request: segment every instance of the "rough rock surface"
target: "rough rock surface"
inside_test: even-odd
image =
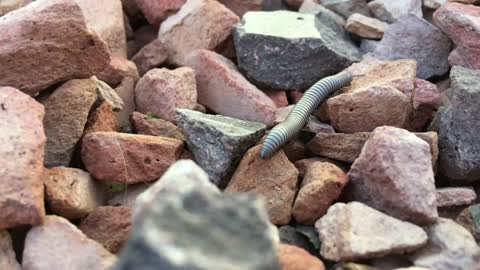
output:
[[[123,110],[124,103],[121,97],[106,83],[98,79],[95,79],[97,87],[96,89],[97,99],[97,103],[107,102],[112,108],[115,111],[119,111]]]
[[[94,33],[88,30],[80,7],[72,0],[44,0],[35,2],[21,9],[11,12],[0,18],[0,30],[2,34],[0,38],[0,61],[1,65],[0,70],[0,85],[11,86],[19,89],[31,95],[35,94],[54,84],[74,78],[87,78],[104,69],[109,61],[108,46]]]
[[[179,10],[186,1],[186,0],[143,0],[135,0],[138,7],[145,16],[149,23],[154,25],[158,25],[165,19]]]
[[[339,26],[343,27],[346,23],[345,19],[341,16],[327,8],[317,2],[317,0],[304,0],[303,4],[300,7],[298,11],[299,12],[301,13],[314,14],[318,16],[325,16],[329,18],[339,25]]]
[[[310,116],[307,123],[306,124],[302,129],[302,131],[304,131],[316,134],[319,133],[335,133],[335,132],[334,128],[330,125],[325,123],[320,122],[315,116]]]
[[[138,70],[135,63],[123,57],[116,55],[112,55],[111,59],[109,63],[106,68],[96,75],[97,78],[106,83],[112,87],[116,87],[121,84],[125,77],[131,77],[136,83],[139,79],[139,75]]]
[[[113,132],[117,131],[118,127],[117,118],[116,120],[115,114],[112,107],[107,102],[103,102],[100,106],[95,109],[88,117],[87,122],[84,133],[97,132],[103,131],[108,132]]]
[[[322,261],[317,258],[313,256],[303,249],[295,246],[284,244],[280,244],[278,248],[277,254],[281,265],[283,270],[325,270],[325,267]]]
[[[351,15],[355,13],[370,17],[371,14],[366,0],[348,0],[344,1],[330,0],[317,0],[318,3],[335,12],[341,15],[346,18],[350,17]]]
[[[266,207],[272,222],[277,225],[284,225],[289,223],[291,219],[292,209],[295,194],[297,190],[298,172],[294,165],[289,161],[284,152],[280,150],[269,159],[264,160],[259,157],[259,152],[262,145],[258,145],[248,150],[248,151],[242,159],[226,189],[227,192],[250,192],[262,195],[266,198],[267,203]]]
[[[308,251],[310,254],[315,255],[317,254],[317,251],[314,246],[310,241],[309,238],[299,231],[294,227],[287,225],[279,227],[278,232],[279,238],[281,243],[299,247],[303,249]],[[318,235],[314,236],[318,239]],[[315,230],[313,227],[312,225],[312,229]]]
[[[47,137],[47,142],[45,152],[45,164],[47,167],[60,166],[69,166],[76,145],[82,136],[90,109],[97,99],[96,92],[97,85],[94,79],[90,78],[91,79],[72,80],[63,84],[42,102],[45,107],[45,112],[44,124]]]
[[[68,219],[75,219],[82,218],[90,213],[97,207],[101,205],[105,202],[105,195],[103,191],[103,187],[98,183],[86,172],[80,169],[63,167],[55,167],[48,170],[45,180],[45,193],[46,199],[51,211],[55,214]]]
[[[373,56],[384,60],[411,59],[417,60],[417,77],[425,79],[435,76],[441,76],[448,72],[449,68],[448,58],[452,45],[450,39],[439,29],[424,19],[415,15],[411,14],[399,18],[397,22],[389,26],[380,42],[376,47]]]
[[[327,210],[340,195],[348,180],[347,176],[344,171],[332,163],[324,162],[316,162],[308,166],[293,207],[292,213],[296,221],[301,224],[313,224],[322,216],[327,212]]]
[[[266,125],[254,122],[249,122],[219,115],[210,115],[190,110],[177,110],[177,115],[176,117],[178,126],[185,132],[187,144],[201,168],[205,170],[209,176],[210,181],[222,188],[226,186],[236,166],[247,150],[258,142],[265,133]]]
[[[278,237],[274,229],[268,221],[268,216],[263,207],[264,202],[251,195],[235,195],[216,192],[208,188],[199,186],[196,182],[191,170],[176,168],[176,178],[182,178],[190,184],[190,189],[179,192],[172,191],[159,194],[152,193],[147,196],[148,190],[142,197],[148,198],[148,203],[142,207],[141,211],[135,211],[132,233],[127,245],[119,262],[114,269],[188,269],[276,270],[280,269],[275,252],[276,244]],[[171,179],[170,187],[176,188],[175,179]],[[168,237],[151,237],[155,235],[159,236],[168,235]],[[204,229],[208,227],[209,233],[204,233]],[[156,183],[162,184],[162,180]],[[156,188],[156,184],[151,188]]]
[[[45,222],[41,225],[35,226],[29,231],[25,240],[25,247],[23,253],[23,259],[22,266],[23,270],[44,270],[61,269],[82,270],[86,269],[99,270],[107,270],[115,263],[116,257],[105,249],[98,243],[86,237],[83,233],[67,220],[61,217],[51,215],[46,217]]]
[[[288,90],[308,88],[321,78],[338,72],[355,62],[360,60],[360,52],[346,36],[343,29],[328,17],[319,18],[312,14],[302,14],[286,11],[278,11],[274,12],[250,12],[244,15],[242,22],[234,27],[234,35],[237,58],[239,67],[246,75],[250,79],[261,85],[268,87]]]
[[[133,112],[130,118],[130,120],[134,129],[137,134],[168,137],[184,141],[186,140],[184,132],[179,128],[170,122],[161,119],[155,118],[142,114],[138,112]]]
[[[415,84],[416,64],[414,60],[380,61],[367,59],[349,68],[356,76],[350,85],[341,90],[339,94],[327,100],[327,111],[333,126],[338,130],[342,132],[349,133],[371,131],[377,127],[385,125],[403,127],[407,124],[412,105],[410,96],[414,89]],[[365,65],[365,67],[357,68],[360,65]]]
[[[27,95],[12,87],[0,87],[0,162],[1,166],[0,173],[0,228],[7,228],[29,224],[38,224],[42,222],[45,216],[43,192],[43,158],[46,139],[42,122],[45,113],[43,106]]]
[[[170,70],[165,68],[149,70],[138,82],[135,89],[135,101],[137,111],[145,114],[152,113],[157,117],[168,121],[175,122],[175,109],[193,109],[197,102],[197,93],[195,77],[195,73],[193,69],[188,67],[182,67],[174,70]]]
[[[422,17],[422,0],[398,0],[394,1],[386,0],[375,0],[368,3],[368,6],[375,17],[386,22],[391,23],[395,22],[399,18],[404,15],[411,14],[411,13],[417,16]]]
[[[452,3],[449,1],[443,5],[434,13],[433,18],[436,25],[445,33],[446,33],[455,44],[456,48],[451,54],[449,58],[450,66],[459,65],[473,69],[480,69],[480,7],[471,5],[464,5],[460,3]]]
[[[126,190],[123,190],[119,192],[113,193],[110,197],[108,201],[108,205],[113,206],[124,206],[132,208],[134,205],[136,201],[137,197],[150,187],[150,184],[146,183],[141,183],[143,184],[138,184],[130,185],[126,186]]]
[[[439,164],[440,172],[452,179],[461,181],[463,180],[472,181],[480,179],[480,137],[478,133],[480,126],[480,109],[477,105],[480,101],[480,87],[477,82],[480,80],[480,71],[471,70],[457,66],[451,69],[450,77],[452,81],[452,89],[449,103],[438,112],[432,126],[437,132],[439,136],[439,147],[440,151]]]
[[[445,188],[440,188],[436,190],[437,207],[452,207],[465,205],[469,205],[475,202],[477,195],[472,187],[449,187]]]
[[[440,105],[441,101],[440,97],[440,93],[436,85],[428,81],[420,79],[416,79],[416,86],[414,91],[412,95],[413,111],[411,117],[409,125],[411,130],[417,131],[424,130],[427,124],[433,119],[435,110],[437,110]]]
[[[11,270],[21,270],[21,268],[19,264],[16,259],[15,253],[13,249],[12,242],[12,240],[8,231],[4,230],[0,230],[0,269]]]
[[[132,60],[137,66],[140,76],[142,76],[150,70],[161,65],[167,60],[168,56],[168,50],[166,46],[159,39],[155,39],[155,40],[151,42],[146,45],[132,57]]]
[[[134,98],[135,94],[135,79],[130,77],[126,77],[121,81],[120,85],[115,88],[115,90],[120,97],[121,97],[124,102],[124,106],[123,110],[115,113],[120,130],[128,131],[131,129],[129,119],[130,115],[135,111],[135,102]]]
[[[234,64],[234,63],[220,55],[210,51],[204,50],[196,50],[186,58],[186,65],[195,69],[198,95],[198,102],[215,112],[223,115],[249,121],[260,122],[269,126],[273,125],[276,106],[272,100],[242,76]]]
[[[427,243],[427,235],[422,228],[410,223],[399,220],[367,206],[359,202],[352,202],[347,204],[341,203],[337,203],[328,209],[327,214],[317,221],[316,225],[322,245],[320,253],[324,258],[335,261],[344,261],[364,259],[369,259],[377,257],[382,257],[389,254],[400,254],[418,249]]]
[[[388,24],[377,19],[368,17],[361,14],[355,13],[348,17],[345,27],[345,29],[351,33],[355,34],[360,37],[370,39],[380,39],[383,37],[384,33],[388,26]]]
[[[197,49],[203,49],[212,50],[226,39],[230,35],[232,26],[239,22],[239,18],[230,10],[215,0],[188,0],[181,8],[178,13],[164,21],[160,27],[159,34],[159,39],[165,44],[168,49],[169,53],[168,61],[174,64],[182,66],[185,64],[185,58],[188,54]]]
[[[415,265],[437,270],[466,270],[473,269],[480,264],[480,248],[476,243],[473,237],[466,229],[449,219],[440,218],[437,223],[425,229],[429,240],[425,247],[413,253],[410,257]]]
[[[79,228],[85,235],[101,244],[109,251],[113,253],[119,252],[123,245],[127,241],[131,226],[131,208],[123,206],[113,207],[115,206],[99,206],[84,219],[80,223]]]
[[[379,127],[373,131],[370,137],[363,147],[360,155],[353,164],[348,174],[350,192],[354,199],[402,220],[406,220],[418,224],[426,224],[434,222],[438,216],[436,205],[436,198],[434,178],[429,147],[427,143],[405,130],[392,127]]]
[[[88,172],[98,180],[103,180],[130,184],[135,183],[152,181],[156,180],[166,171],[168,167],[176,161],[182,152],[183,144],[180,140],[164,137],[139,135],[111,132],[95,132],[87,134],[83,139],[82,144],[82,159]]]
[[[32,0],[5,0],[0,3],[0,17],[12,11],[27,5],[34,1]]]

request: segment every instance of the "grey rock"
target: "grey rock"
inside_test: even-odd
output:
[[[442,5],[448,1],[446,0],[423,0],[423,6],[426,8],[433,9],[437,9]]]
[[[341,15],[346,18],[355,13],[358,13],[367,16],[372,16],[369,8],[367,5],[367,0],[319,0],[319,3],[329,9]]]
[[[318,234],[315,227],[314,226],[297,224],[295,226],[296,231],[300,233],[307,237],[312,244],[316,250],[319,250],[321,245]]]
[[[443,107],[437,113],[436,118],[432,124],[435,128],[439,136],[439,171],[452,180],[465,181],[472,181],[480,179],[480,136],[478,136],[480,129],[480,95],[480,71],[463,68],[455,65],[451,70],[450,77],[452,81],[450,103]]]
[[[427,235],[421,228],[413,224],[396,219],[363,204],[359,202],[351,202],[347,204],[341,203],[337,203],[330,207],[326,215],[319,219],[316,224],[320,239],[322,243],[320,253],[324,258],[335,261],[344,261],[382,257],[389,254],[400,254],[418,249],[424,245],[427,241]]]
[[[234,39],[239,67],[249,79],[261,86],[288,90],[308,88],[321,78],[339,72],[354,62],[360,60],[360,51],[347,37],[346,33],[334,20],[327,16],[316,16],[312,14],[304,14],[286,11],[278,11],[274,12],[249,12],[244,15],[242,22],[234,27]]]
[[[284,0],[262,0],[262,10],[267,11],[286,10],[290,9],[288,7],[288,6]]]
[[[422,18],[412,14],[398,18],[397,22],[389,26],[384,34],[384,36],[374,51],[373,56],[382,60],[415,59],[417,62],[417,77],[424,79],[445,74],[449,69],[448,57],[452,47],[452,43],[448,37],[438,28]]]
[[[414,262],[415,266],[419,266],[437,270],[473,270],[480,265],[480,248],[476,243],[472,235],[464,228],[460,225],[449,219],[440,218],[437,223],[425,229],[429,240],[425,247],[417,251],[409,257]]]
[[[316,255],[316,250],[314,246],[310,241],[308,237],[301,233],[297,231],[294,227],[287,225],[280,227],[278,231],[279,233],[280,242],[282,243],[296,246],[306,250],[313,255]]]
[[[368,3],[368,6],[372,12],[375,17],[386,22],[392,23],[396,21],[400,17],[412,13],[417,16],[422,17],[423,16],[422,9],[422,0],[394,0],[396,1],[388,0],[375,0]]]
[[[343,27],[346,24],[346,20],[341,16],[336,13],[317,3],[316,0],[305,0],[300,7],[299,10],[300,13],[314,14],[318,16],[325,16],[329,17],[339,25]]]
[[[0,269],[9,270],[21,270],[21,268],[19,264],[16,259],[12,244],[12,240],[8,231],[4,230],[0,230]]]
[[[195,111],[183,109],[177,109],[176,120],[179,127],[185,132],[188,146],[190,150],[199,164],[209,175],[210,181],[222,188],[225,187],[238,162],[249,148],[253,146],[265,133],[266,125],[259,123],[245,121],[219,115],[210,115]]]
[[[378,45],[379,47],[380,41],[364,39],[362,39],[360,46],[361,51],[365,53],[373,53],[376,49]]]
[[[95,79],[97,86],[96,95],[97,93],[97,103],[100,104],[105,101],[106,102],[112,107],[113,111],[119,111],[123,110],[124,103],[122,99],[117,93],[117,92],[104,82],[98,79]]]
[[[276,255],[276,248],[278,236],[273,226],[269,223],[267,214],[263,206],[263,201],[252,195],[243,194],[239,195],[212,192],[199,188],[185,193],[167,192],[153,198],[151,203],[138,215],[134,218],[131,236],[114,270],[131,270],[135,269],[150,270],[160,269],[165,270],[219,270],[223,269],[236,270],[281,270]]]

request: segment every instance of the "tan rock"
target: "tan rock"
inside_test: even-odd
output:
[[[308,225],[313,224],[322,216],[327,212],[327,210],[340,195],[348,180],[347,176],[343,170],[332,163],[324,162],[315,162],[308,167],[304,177],[293,207],[293,216],[298,223]]]
[[[46,89],[50,86],[74,78],[87,78],[101,71],[107,66],[109,59],[108,49],[105,43],[94,33],[89,31],[79,6],[72,0],[44,0],[35,2],[23,8],[10,13],[0,18],[0,44],[3,44],[0,50],[0,75],[0,84],[15,87],[31,95],[35,94]]]
[[[117,131],[118,127],[117,120],[113,111],[112,107],[107,102],[103,102],[100,106],[93,111],[88,118],[87,125],[85,129],[85,133],[105,131],[106,132],[110,131],[113,132]]]
[[[167,121],[161,119],[155,118],[142,114],[138,112],[134,112],[131,116],[132,125],[137,134],[168,137],[184,141],[186,140],[185,135],[182,130],[173,124]]]
[[[97,78],[102,81],[106,83],[112,87],[116,87],[121,84],[125,77],[133,78],[136,83],[140,79],[139,74],[135,63],[123,57],[116,55],[112,55],[111,60],[109,63],[100,73],[96,74]]]
[[[103,191],[103,187],[98,183],[86,172],[80,169],[63,167],[55,167],[48,170],[48,176],[45,180],[45,193],[47,202],[53,213],[68,219],[76,219],[81,218],[87,215],[97,207],[101,205],[105,202],[105,195]]]
[[[0,17],[12,11],[27,5],[34,1],[32,0],[5,0],[0,3]]]
[[[106,102],[111,106],[114,111],[119,111],[123,110],[124,103],[123,102],[122,98],[117,94],[113,88],[112,88],[106,83],[94,77],[95,80],[97,85],[96,91],[97,97],[97,103],[96,101],[97,108],[101,102]]]
[[[102,206],[97,208],[81,221],[79,228],[86,236],[100,243],[108,250],[113,253],[118,253],[121,249],[128,238],[131,227],[131,208],[122,206],[115,207],[113,206]]]
[[[25,247],[23,253],[23,259],[22,266],[23,270],[48,270],[59,269],[82,270],[88,269],[95,270],[106,270],[111,269],[116,260],[116,256],[107,251],[102,245],[86,237],[83,233],[67,220],[61,217],[51,215],[46,217],[44,224],[34,227],[29,231],[25,240]]]
[[[281,265],[283,270],[324,270],[325,267],[322,261],[317,258],[313,256],[305,250],[301,248],[291,245],[284,244],[280,244],[278,248],[277,253]]]
[[[176,15],[170,17],[162,23],[159,32],[159,38],[167,47],[169,51],[169,56],[168,61],[174,64],[181,66],[185,64],[185,57],[191,52],[197,49],[203,49],[212,50],[226,39],[231,33],[232,26],[240,21],[238,16],[221,4],[214,0],[188,0],[182,7]]]
[[[259,152],[262,145],[258,145],[248,150],[248,151],[242,159],[225,191],[228,192],[252,192],[264,196],[267,203],[266,207],[272,223],[279,225],[287,224],[290,222],[293,202],[295,194],[297,190],[298,172],[294,166],[287,158],[282,149],[269,159],[264,160],[259,157]]]
[[[351,33],[355,34],[360,37],[370,39],[381,39],[385,31],[388,26],[388,24],[377,19],[373,18],[357,13],[356,13],[349,16],[345,25],[345,29]]]
[[[134,78],[128,77],[124,77],[120,84],[114,89],[121,98],[124,103],[123,111],[115,112],[119,130],[124,131],[131,131],[130,125],[129,118],[131,114],[135,111],[135,102],[134,98],[135,88],[135,82]]]
[[[12,242],[12,240],[7,230],[0,230],[0,269],[9,270],[21,270],[21,268],[19,264],[16,259],[15,253],[13,249]]]
[[[137,111],[145,114],[150,113],[161,119],[166,120],[171,122],[175,122],[175,109],[192,109],[196,106],[197,100],[197,91],[195,77],[195,73],[193,69],[189,67],[182,67],[174,70],[170,70],[165,68],[159,69],[154,69],[146,73],[138,82],[135,89],[135,101]]]
[[[96,132],[87,134],[83,139],[82,144],[82,159],[88,172],[98,180],[110,181],[130,184],[144,182],[150,182],[158,179],[168,168],[172,164],[177,160],[183,149],[183,142],[179,140],[164,137],[139,135],[111,132]]]
[[[27,95],[16,89],[9,87],[0,87],[0,180],[0,229],[30,224],[38,224],[43,221],[45,214],[43,194],[43,158],[46,139],[42,122],[45,113],[43,106]]]
[[[90,109],[96,100],[96,90],[97,86],[95,80],[91,78],[90,79],[72,80],[63,84],[42,102],[45,107],[46,114],[44,120],[45,131],[48,139],[45,151],[45,165],[49,167],[58,166],[69,166],[76,145],[82,136]]]

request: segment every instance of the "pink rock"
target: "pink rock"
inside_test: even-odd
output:
[[[416,79],[416,87],[412,95],[413,111],[410,122],[410,129],[416,131],[422,131],[425,127],[433,118],[435,110],[440,106],[440,94],[436,85],[425,80],[420,79]]]
[[[94,33],[89,31],[79,6],[72,0],[44,0],[35,2],[21,9],[11,12],[0,18],[0,44],[3,44],[0,48],[0,84],[15,87],[31,95],[44,90],[54,84],[75,78],[87,78],[94,75],[104,69],[109,61],[108,46]]]
[[[170,122],[161,119],[155,118],[142,114],[138,112],[133,112],[130,118],[130,120],[135,131],[138,134],[168,137],[178,139],[184,141],[186,140],[184,132],[179,128]]]
[[[315,116],[310,116],[308,121],[307,123],[302,130],[307,132],[314,133],[335,133],[335,132],[334,128],[330,125],[325,123],[320,122]]]
[[[114,55],[106,68],[96,75],[98,79],[106,83],[112,87],[117,87],[122,81],[126,77],[134,78],[135,83],[139,78],[139,74],[135,63],[123,57],[118,56]]]
[[[231,10],[237,15],[241,18],[246,12],[251,11],[261,11],[262,9],[262,4],[263,0],[219,0],[220,4],[221,3]]]
[[[271,98],[274,103],[275,103],[277,107],[285,107],[289,105],[286,93],[285,91],[277,90],[263,90],[263,91],[267,96]]]
[[[480,7],[471,5],[466,5],[459,3],[447,2],[438,9],[437,9],[433,15],[433,19],[435,23],[443,32],[449,36],[451,40],[455,43],[456,47],[449,57],[449,61],[451,65],[461,65],[468,68],[475,69],[480,69]]]
[[[45,216],[43,178],[43,158],[46,139],[42,121],[45,113],[43,106],[27,95],[14,88],[6,87],[0,87],[0,168],[0,228],[9,228],[29,224],[38,224],[42,222]]]
[[[90,114],[88,118],[84,133],[96,132],[103,131],[113,131],[111,132],[117,131],[118,127],[118,123],[112,108],[107,102],[104,102]]]
[[[449,187],[445,188],[440,188],[436,190],[437,207],[451,207],[469,205],[475,202],[477,195],[475,191],[472,187]]]
[[[332,161],[326,158],[314,157],[313,158],[309,158],[298,160],[295,163],[294,161],[294,166],[296,167],[299,172],[299,177],[302,178],[303,178],[306,172],[311,165],[317,162],[330,162]]]
[[[140,76],[142,76],[150,70],[154,68],[159,66],[167,60],[168,56],[168,51],[165,45],[160,41],[160,40],[156,39],[145,46],[137,53],[133,56],[132,60],[137,66]]]
[[[281,107],[276,109],[275,114],[275,119],[274,123],[275,125],[285,121],[292,109],[293,109],[294,105],[290,105],[286,107]]]
[[[52,212],[68,219],[74,219],[81,218],[87,215],[97,207],[101,205],[105,202],[105,195],[103,192],[103,187],[98,183],[86,172],[80,169],[63,167],[55,167],[48,170],[48,176],[45,180],[45,189],[46,199]]]
[[[138,82],[135,89],[135,101],[137,111],[145,114],[152,113],[157,117],[168,121],[175,122],[175,109],[192,109],[196,106],[197,100],[197,93],[195,77],[195,73],[193,69],[188,67],[183,67],[171,70],[165,68],[159,69],[154,69],[145,74]]]
[[[129,77],[125,77],[122,81],[119,86],[114,89],[121,98],[124,103],[123,111],[115,112],[115,114],[118,124],[119,130],[127,131],[131,131],[130,125],[129,118],[131,114],[135,111],[135,102],[134,98],[135,92],[135,83],[134,78]]]
[[[169,16],[176,13],[181,7],[185,4],[186,0],[136,0],[138,7],[142,12],[149,23],[154,25],[158,25],[165,19]]]
[[[126,44],[126,37],[122,6],[122,0],[75,0],[82,10],[88,27],[96,32],[106,43],[112,53],[123,57],[127,57]]]
[[[25,247],[23,253],[23,259],[22,266],[23,270],[42,270],[65,269],[81,269],[104,270],[111,269],[116,261],[116,256],[107,251],[102,245],[90,239],[86,236],[76,227],[67,220],[61,217],[51,215],[46,217],[45,223],[34,227],[29,231],[25,240]]]
[[[239,18],[231,11],[215,0],[188,0],[182,7],[179,12],[162,23],[159,32],[159,39],[165,44],[169,51],[169,56],[168,61],[174,64],[181,66],[185,65],[185,58],[188,54],[197,49],[203,49],[212,50],[229,37],[231,33],[232,26],[239,22]]]
[[[21,268],[19,264],[16,259],[15,253],[12,244],[12,240],[8,231],[4,230],[0,230],[0,269],[11,270],[21,270]]]
[[[283,149],[287,157],[292,163],[298,160],[306,158],[305,157],[305,145],[299,140],[297,138],[286,143],[283,147]]]
[[[198,97],[198,102],[215,112],[220,114],[245,120],[260,122],[270,126],[274,123],[276,106],[270,98],[243,77],[234,64],[234,63],[220,55],[210,51],[204,50],[196,50],[186,58],[186,65],[191,67],[195,70],[196,74]]]
[[[130,184],[157,180],[168,168],[172,164],[178,159],[183,149],[183,142],[179,140],[170,138],[154,136],[139,135],[111,132],[95,132],[87,134],[83,139],[82,146],[82,159],[88,172],[98,180],[110,181]]]
[[[363,147],[360,155],[353,164],[348,174],[350,182],[349,191],[354,200],[364,203],[393,217],[419,224],[427,224],[435,222],[438,216],[436,205],[435,186],[429,144],[406,130],[386,126],[375,128],[370,137]]]

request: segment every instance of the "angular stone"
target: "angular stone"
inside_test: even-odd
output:
[[[13,249],[12,242],[12,240],[7,230],[0,230],[0,269],[11,270],[21,270],[21,268],[19,264],[16,259],[15,253]]]
[[[1,166],[0,173],[0,228],[8,228],[30,224],[38,224],[43,221],[45,214],[44,204],[43,169],[44,150],[46,139],[42,122],[45,112],[43,106],[27,95],[16,89],[9,87],[0,87],[0,162]]]
[[[436,85],[425,80],[420,79],[416,79],[416,86],[414,91],[412,95],[413,111],[411,117],[409,125],[411,130],[419,131],[424,130],[427,125],[433,118],[435,112],[439,107],[441,102],[440,97],[440,93]]]
[[[456,47],[449,57],[449,61],[451,66],[458,65],[473,69],[480,69],[480,7],[471,5],[465,5],[458,3],[452,3],[449,1],[440,7],[433,15],[433,19],[436,25],[455,43]]]
[[[134,112],[131,116],[132,125],[136,133],[145,135],[158,136],[168,137],[184,141],[186,140],[185,135],[182,130],[173,124],[167,121],[161,119],[155,118],[142,114],[138,112]]]
[[[251,195],[236,195],[213,192],[197,186],[189,191],[180,193],[174,192],[166,192],[150,198],[150,202],[141,212],[134,216],[133,231],[126,247],[123,252],[119,262],[114,269],[122,270],[133,269],[199,269],[203,270],[212,269],[253,270],[275,270],[280,269],[275,252],[276,242],[278,238],[274,229],[268,221],[268,217],[263,207],[264,202]],[[150,237],[153,235],[168,235],[168,237]]]
[[[188,0],[182,7],[179,12],[162,23],[159,32],[159,39],[165,44],[169,51],[169,55],[168,62],[181,66],[185,65],[185,58],[188,54],[197,49],[203,49],[212,50],[226,39],[230,35],[232,26],[239,22],[239,18],[234,13],[218,2],[214,0]]]
[[[266,95],[243,77],[237,69],[234,63],[220,55],[210,51],[204,50],[196,50],[186,58],[186,65],[195,69],[198,95],[198,102],[215,112],[223,115],[249,121],[260,122],[270,126],[274,123],[274,112],[276,107],[273,101]]]
[[[159,178],[167,169],[172,164],[177,160],[180,155],[183,148],[182,141],[170,138],[153,136],[139,135],[111,132],[95,132],[87,134],[83,139],[82,144],[82,159],[88,172],[98,180],[109,181],[131,184],[136,183],[153,181]]]
[[[298,159],[295,163],[294,161],[294,166],[296,167],[299,172],[299,176],[302,180],[304,176],[309,167],[313,164],[319,162],[335,162],[326,158],[314,157],[310,158],[307,158],[299,160]]]
[[[332,163],[324,162],[315,162],[308,167],[304,177],[299,191],[294,203],[292,212],[293,216],[298,223],[310,225],[315,223],[320,217],[327,213],[327,210],[340,195],[348,180],[347,176],[344,171]]]
[[[118,125],[120,130],[127,131],[131,131],[129,117],[135,110],[135,82],[134,78],[129,77],[125,77],[121,82],[121,84],[114,89],[122,99],[124,103],[124,107],[122,111],[116,112],[115,111],[115,115],[117,119]]]
[[[311,254],[316,256],[317,252],[307,236],[306,236],[302,233],[298,231],[293,227],[288,225],[283,226],[279,227],[278,232],[280,241],[282,244],[286,244],[299,247],[300,248],[308,251]]]
[[[412,14],[398,18],[397,22],[389,26],[385,33],[383,38],[375,49],[373,56],[385,60],[408,59],[415,59],[417,62],[417,77],[425,79],[435,76],[441,76],[448,72],[450,67],[448,61],[448,56],[452,47],[452,43],[448,37],[438,28],[422,18]],[[402,43],[397,41],[402,39]]]
[[[328,9],[322,5],[317,2],[317,0],[304,0],[298,11],[298,12],[303,13],[314,14],[318,16],[325,16],[336,22],[341,27],[345,26],[346,22],[344,18],[336,13]]]
[[[303,14],[287,11],[277,11],[275,12],[250,12],[244,15],[242,22],[234,27],[234,34],[237,57],[239,67],[249,79],[262,86],[288,90],[308,88],[320,79],[338,72],[355,62],[360,60],[360,53],[358,49],[346,36],[343,29],[337,25],[335,21],[327,17],[317,17],[312,14]]]
[[[94,33],[88,30],[80,7],[72,0],[44,0],[36,1],[21,9],[11,12],[0,18],[0,44],[4,44],[0,50],[0,75],[0,85],[11,86],[19,89],[28,94],[33,95],[54,84],[75,78],[87,78],[104,69],[109,61],[108,49],[105,43]]]
[[[126,37],[123,14],[122,5],[121,0],[75,0],[82,10],[84,16],[87,24],[87,27],[94,30],[99,36],[108,46],[111,52],[111,53],[125,57],[127,56],[126,47]]]
[[[436,123],[435,128],[438,132],[440,153],[439,160],[439,166],[440,172],[453,180],[464,181],[474,181],[480,179],[480,136],[477,135],[480,131],[480,108],[477,106],[480,101],[480,87],[477,82],[480,80],[480,71],[467,69],[457,66],[451,69],[450,77],[452,81],[452,88],[450,102],[437,113],[435,121]]]
[[[167,60],[168,56],[168,49],[159,39],[155,39],[155,40],[151,42],[146,45],[139,51],[133,56],[131,60],[135,63],[138,69],[140,76],[142,76],[150,70],[161,65]]]
[[[390,254],[400,254],[413,251],[425,245],[427,241],[427,235],[422,228],[410,223],[399,220],[367,206],[359,202],[351,202],[347,204],[337,203],[328,209],[327,214],[317,221],[316,225],[322,245],[320,253],[325,259],[336,261],[343,261],[375,258],[384,256]]]
[[[298,172],[294,165],[288,160],[283,150],[280,150],[269,159],[264,160],[259,157],[259,152],[262,145],[258,145],[248,150],[248,151],[242,159],[225,191],[228,192],[249,192],[258,194],[264,196],[267,202],[267,210],[269,214],[271,222],[277,225],[284,225],[289,223],[291,219],[292,207],[297,189],[298,177]]]
[[[111,206],[99,206],[84,219],[80,223],[79,228],[85,235],[101,244],[109,251],[115,254],[119,252],[126,241],[130,232],[131,226],[131,208],[122,206],[117,207]]]
[[[175,122],[175,109],[193,109],[197,101],[197,91],[196,87],[195,74],[194,70],[188,67],[182,67],[174,70],[170,70],[165,68],[159,69],[154,69],[145,74],[138,82],[135,89],[135,101],[137,111],[145,114],[150,112],[157,117],[171,122]]]
[[[241,18],[246,12],[251,11],[258,11],[262,10],[262,4],[265,0],[219,0],[220,4],[221,3],[231,10],[238,16]]]
[[[325,270],[325,267],[322,261],[317,258],[313,256],[303,249],[297,247],[292,245],[280,244],[277,252],[279,259],[281,265],[283,270]]]
[[[55,167],[48,170],[45,180],[45,193],[46,199],[51,211],[55,214],[68,219],[76,219],[85,217],[97,207],[101,205],[105,202],[105,195],[103,191],[103,187],[97,182],[86,172],[80,169],[63,167]]]
[[[388,24],[377,19],[368,17],[357,13],[355,13],[348,17],[348,19],[344,29],[362,38],[373,39],[380,39],[383,37],[384,33],[388,26]]]
[[[317,134],[318,133],[335,133],[334,129],[331,125],[320,122],[319,119],[314,116],[310,116],[307,123],[306,124],[302,130],[308,132]]]
[[[338,130],[342,132],[349,133],[371,131],[377,127],[385,125],[400,127],[404,127],[408,122],[408,118],[411,110],[410,96],[414,89],[415,83],[416,66],[415,61],[411,60],[383,61],[372,61],[367,59],[368,64],[360,69],[363,76],[356,76],[350,85],[341,90],[339,94],[327,100],[327,111],[333,126]],[[356,75],[361,74],[357,71]]]
[[[48,139],[45,150],[45,166],[49,167],[58,166],[69,166],[76,145],[82,136],[90,109],[97,99],[96,92],[97,86],[95,80],[91,78],[90,79],[72,80],[63,84],[42,102],[45,107],[45,116],[44,121],[45,131]]]
[[[412,254],[410,258],[416,266],[419,266],[437,270],[466,270],[475,269],[480,263],[480,248],[476,243],[473,237],[466,229],[449,219],[440,218],[436,224],[426,228],[429,240],[426,246]]]
[[[117,131],[118,127],[118,123],[112,108],[107,102],[103,102],[100,106],[93,111],[88,118],[84,133],[97,132],[103,131],[106,132],[113,132]]]
[[[341,15],[346,18],[350,17],[351,15],[356,13],[359,14],[370,17],[371,13],[366,0],[348,0],[344,1],[332,0],[318,0],[317,2],[327,8]]]
[[[222,188],[226,186],[236,166],[247,150],[258,142],[265,133],[266,126],[260,123],[249,122],[219,115],[211,115],[189,110],[177,110],[177,122],[179,126],[185,133],[188,147],[192,152],[201,168],[207,172],[211,181],[215,184]]]
[[[34,1],[32,0],[5,0],[7,1],[2,1],[0,4],[0,17],[12,11],[27,5]]]
[[[436,190],[437,207],[452,207],[465,205],[469,205],[475,202],[477,195],[472,187],[449,187],[445,188],[440,188]]]
[[[109,104],[114,111],[119,111],[123,110],[124,103],[122,99],[109,85],[102,81],[95,78],[96,83],[97,87],[96,89],[97,99],[97,103],[100,103],[105,102]]]
[[[113,55],[109,63],[100,73],[96,74],[97,78],[106,83],[112,87],[116,87],[121,84],[125,77],[131,77],[136,83],[139,79],[139,74],[135,63],[123,57],[117,56],[118,55]]]
[[[307,144],[307,148],[315,154],[321,156],[341,161],[352,163],[358,158],[365,143],[371,135],[371,133],[363,132],[351,134],[339,133],[319,133]],[[434,132],[426,132],[422,133],[414,133],[415,135],[429,144],[432,161],[432,164],[435,165],[438,158],[438,135]]]
[[[176,13],[181,7],[185,4],[186,0],[136,0],[137,5],[149,23],[154,25],[158,25],[165,19],[169,16]]]
[[[422,8],[422,0],[398,0],[394,1],[386,0],[375,0],[368,3],[368,6],[375,17],[383,21],[390,23],[397,21],[397,19],[404,15],[413,14],[419,17],[423,17]]]
[[[42,270],[63,269],[80,270],[84,269],[101,270],[106,270],[113,266],[116,260],[116,256],[112,254],[105,249],[98,243],[86,237],[83,233],[67,220],[61,217],[51,215],[46,217],[45,222],[41,225],[35,226],[29,231],[25,240],[25,247],[23,251],[23,259],[22,266],[23,270]]]
[[[427,143],[408,131],[392,127],[380,127],[375,129],[363,147],[360,155],[353,164],[348,174],[350,192],[354,200],[364,203],[397,218],[419,224],[428,224],[434,222],[438,216],[436,205],[436,198],[434,178],[429,147]]]

